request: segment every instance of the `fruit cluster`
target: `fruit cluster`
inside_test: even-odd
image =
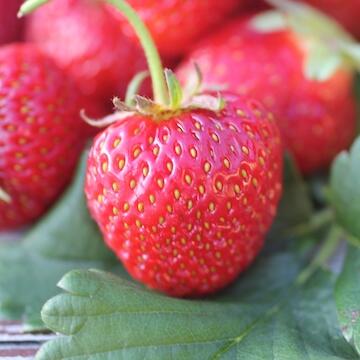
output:
[[[235,0],[127,0],[51,0],[27,18],[25,24],[15,20],[13,2],[0,0],[1,16],[14,21],[10,26],[1,20],[0,43],[11,42],[0,47],[0,230],[12,230],[34,222],[51,206],[70,180],[78,159],[90,137],[97,133],[89,153],[85,189],[89,210],[100,229],[106,243],[120,259],[132,276],[150,287],[175,296],[197,296],[215,292],[228,284],[250,265],[263,246],[264,239],[275,217],[282,190],[282,158],[289,151],[304,176],[326,169],[336,155],[351,145],[356,133],[356,105],[352,87],[355,70],[359,68],[360,59],[355,37],[360,35],[358,17],[360,10],[359,0],[348,1],[338,12],[329,1],[306,1],[335,17],[352,35],[348,34],[339,23],[304,3],[284,0],[268,0],[267,4]],[[144,72],[149,65],[151,84]],[[22,12],[29,11],[25,2]],[[163,63],[175,72],[162,67]]]

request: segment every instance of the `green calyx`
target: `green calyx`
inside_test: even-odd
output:
[[[81,111],[81,116],[85,122],[94,127],[102,128],[110,125],[115,122],[121,121],[136,114],[151,117],[156,121],[161,121],[166,120],[185,111],[197,109],[209,110],[215,112],[221,111],[225,106],[225,101],[218,92],[217,95],[209,94],[201,94],[199,90],[201,87],[199,84],[200,78],[195,85],[184,92],[177,79],[171,70],[165,69],[164,73],[168,90],[169,98],[169,102],[166,106],[151,99],[138,95],[137,92],[143,81],[148,75],[147,71],[136,74],[130,83],[127,92],[125,101],[120,100],[118,97],[113,98],[113,104],[116,112],[100,119],[93,119],[87,116],[84,110]],[[195,73],[199,74],[197,67]]]
[[[271,5],[278,9],[265,12],[255,17],[252,22],[252,26],[258,31],[267,32],[279,31],[290,28],[305,39],[305,43],[308,48],[308,55],[304,65],[304,72],[307,77],[313,80],[324,81],[332,77],[339,69],[344,68],[360,71],[360,46],[353,37],[344,30],[337,22],[320,11],[304,3],[293,2],[289,0],[265,0]]]
[[[27,0],[25,1],[24,1],[20,8],[18,13],[18,17],[20,18],[28,14],[29,14],[41,6],[49,2],[51,0]]]
[[[11,203],[11,199],[10,195],[6,192],[5,191],[5,190],[0,187],[0,201],[3,201],[7,203]]]
[[[137,95],[137,91],[148,74],[147,72],[143,72],[136,75],[129,85],[125,101],[123,102],[116,98],[114,102],[116,113],[99,120],[94,120],[87,118],[83,111],[82,117],[89,123],[95,126],[106,126],[117,119],[122,119],[135,114],[139,114],[153,117],[156,120],[163,120],[168,118],[183,111],[191,109],[204,109],[212,111],[221,111],[224,106],[224,100],[218,95],[205,94],[199,95],[201,80],[201,75],[199,69],[195,67],[198,80],[196,84],[193,88],[184,91],[176,77],[172,71],[168,69],[163,69],[162,63],[160,57],[153,40],[146,26],[137,14],[135,10],[125,0],[105,0],[109,3],[115,6],[127,19],[133,28],[137,35],[145,53],[153,88],[154,100]],[[50,1],[48,0],[26,0],[19,10],[19,16],[25,15],[33,11],[40,6]]]

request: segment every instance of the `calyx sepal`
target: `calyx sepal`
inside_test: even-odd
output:
[[[85,110],[82,110],[80,114],[84,121],[92,126],[102,128],[110,125],[115,122],[121,121],[135,115],[139,115],[152,117],[156,121],[162,121],[182,112],[186,111],[199,109],[219,112],[223,110],[225,106],[225,102],[220,92],[214,93],[207,92],[201,93],[201,82],[202,76],[199,68],[195,65],[195,72],[198,79],[194,85],[184,91],[173,72],[169,69],[165,69],[164,73],[167,85],[169,98],[169,103],[165,105],[156,102],[155,100],[136,94],[136,92],[144,79],[148,76],[147,72],[142,72],[136,75],[130,83],[125,102],[116,97],[113,99],[114,113],[99,119],[93,119],[87,116]]]
[[[3,201],[7,203],[11,203],[12,200],[10,195],[3,189],[0,186],[0,201]]]
[[[332,77],[339,69],[344,68],[360,71],[360,46],[352,36],[348,33],[333,19],[309,5],[288,0],[266,0],[270,5],[274,6],[277,10],[270,10],[254,17],[251,24],[254,29],[260,32],[273,32],[285,30],[290,28],[305,39],[305,43],[308,49],[307,59],[304,63],[304,73],[310,79],[320,81],[325,81]]]

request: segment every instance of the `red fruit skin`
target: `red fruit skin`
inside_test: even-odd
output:
[[[0,45],[21,40],[23,33],[23,22],[17,18],[17,13],[23,1],[24,0],[0,0]]]
[[[46,56],[33,46],[22,44],[4,46],[0,50],[0,187],[6,191],[12,198],[12,202],[8,204],[0,200],[0,231],[13,229],[26,224],[38,218],[53,202],[70,179],[85,140],[83,134],[84,124],[78,115],[82,105],[78,90],[72,81]]]
[[[150,31],[160,53],[167,58],[177,57],[185,54],[193,45],[193,43],[223,23],[225,19],[240,9],[244,7],[246,0],[186,0],[128,0],[128,2],[137,12],[144,21]],[[115,13],[122,22],[124,30],[130,36],[135,36],[128,23],[119,12],[115,10]]]
[[[107,105],[113,96],[123,96],[129,81],[137,72],[146,69],[146,62],[142,51],[138,44],[123,34],[120,23],[105,6],[103,2],[98,0],[53,0],[36,11],[29,19],[26,35],[28,40],[36,43],[45,51],[56,60],[59,66],[73,76],[83,93],[95,102],[103,102]]]
[[[177,73],[182,82],[186,82],[194,73],[194,61],[198,64],[203,74],[204,86],[218,84],[231,91],[258,99],[270,110],[274,113],[280,128],[284,145],[293,154],[300,169],[306,174],[327,167],[336,154],[350,145],[355,135],[356,118],[355,111],[355,100],[352,92],[353,74],[345,69],[339,71],[326,82],[309,81],[304,74],[303,67],[307,53],[305,41],[291,31],[283,31],[271,33],[259,33],[250,26],[250,18],[242,18],[235,21],[197,46],[185,61],[179,66]]]
[[[90,212],[102,231],[107,245],[116,253],[132,276],[148,286],[174,296],[199,296],[217,291],[232,282],[238,274],[249,266],[263,246],[265,234],[274,218],[281,191],[282,153],[279,132],[272,115],[256,102],[226,94],[227,106],[220,114],[202,110],[184,112],[170,119],[158,122],[150,118],[135,116],[112,125],[97,136],[89,154],[85,191]]]

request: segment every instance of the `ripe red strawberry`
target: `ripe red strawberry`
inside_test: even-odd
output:
[[[33,46],[17,44],[0,48],[0,188],[6,192],[12,198],[10,204],[0,199],[0,230],[12,229],[25,224],[39,217],[56,198],[69,180],[84,143],[82,133],[84,126],[79,116],[79,111],[83,105],[77,89],[71,80],[46,56]]]
[[[345,66],[341,66],[327,81],[310,80],[303,74],[304,63],[309,55],[308,40],[288,29],[266,33],[255,30],[252,24],[252,18],[244,18],[235,21],[200,44],[180,67],[178,73],[183,82],[191,76],[194,62],[198,64],[203,74],[203,81],[205,85],[219,84],[239,94],[257,98],[275,114],[281,131],[284,144],[293,154],[299,166],[304,173],[308,173],[328,165],[336,154],[350,145],[355,133],[355,102],[352,92],[353,73]]]
[[[165,120],[156,121],[150,117],[135,115],[114,124],[97,136],[89,156],[85,191],[91,213],[104,235],[106,242],[119,257],[132,276],[151,287],[176,296],[200,295],[213,292],[227,285],[252,262],[263,245],[264,236],[274,217],[281,190],[281,161],[282,155],[278,130],[271,115],[262,108],[257,102],[231,95],[225,95],[226,107],[219,113],[203,110],[183,111]]]
[[[172,295],[191,296],[211,293],[227,285],[252,262],[262,246],[266,232],[272,223],[281,191],[282,151],[279,132],[273,116],[256,101],[227,93],[217,96],[211,93],[199,94],[197,85],[185,97],[179,83],[170,70],[163,70],[159,55],[148,31],[134,10],[124,1],[115,1],[116,7],[125,14],[134,27],[147,56],[153,87],[154,101],[135,94],[135,81],[131,85],[124,103],[115,98],[116,112],[98,121],[84,117],[89,123],[109,127],[96,137],[89,155],[85,187],[85,191],[90,211],[100,228],[107,243],[119,257],[132,275],[149,286]],[[22,14],[28,12],[29,8],[23,9]]]
[[[16,15],[23,0],[0,0],[0,44],[4,44],[6,43],[13,42],[21,40],[23,27],[23,22],[18,19]]]
[[[122,33],[120,22],[116,19],[100,0],[52,0],[29,18],[27,29],[27,39],[36,43],[57,61],[58,65],[67,71],[74,77],[83,93],[96,101],[100,100],[108,102],[115,95],[123,95],[128,82],[137,72],[146,68],[145,58],[138,44],[131,40]]]
[[[183,55],[192,47],[194,42],[223,22],[227,17],[243,6],[247,0],[186,0],[129,0],[128,2],[134,8],[150,30],[159,51],[163,56],[170,57],[175,57]],[[127,22],[123,21],[124,30],[131,35],[132,31],[127,24]],[[123,16],[117,11],[115,11],[119,18],[123,20]]]

